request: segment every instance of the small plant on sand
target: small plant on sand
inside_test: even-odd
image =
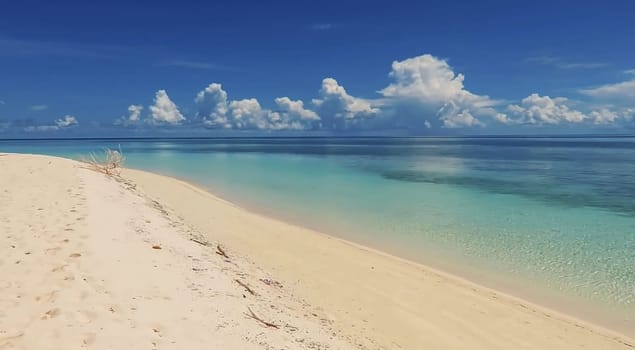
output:
[[[90,153],[88,158],[83,161],[88,164],[89,164],[90,168],[94,170],[110,176],[119,176],[125,159],[119,147],[119,150],[115,150],[108,148],[104,148],[102,155],[98,155],[92,152]]]

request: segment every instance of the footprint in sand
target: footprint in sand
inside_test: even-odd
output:
[[[46,312],[41,318],[42,320],[46,320],[51,319],[60,315],[61,314],[61,310],[59,308],[55,308]]]
[[[52,269],[51,268],[51,272],[56,272],[63,271],[66,266],[69,266],[66,264],[61,265],[57,266]]]
[[[58,291],[53,291],[39,295],[35,297],[35,300],[39,302],[45,302],[54,301],[54,299]]]
[[[89,346],[87,345],[92,345],[96,340],[96,334],[94,333],[87,333],[83,335],[82,343],[82,347]]]
[[[71,258],[77,258],[81,257],[81,254],[79,253],[73,253],[68,256]]]
[[[54,248],[49,248],[45,250],[45,254],[50,255],[54,255],[62,248],[60,247],[52,247]]]

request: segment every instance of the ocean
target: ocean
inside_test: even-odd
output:
[[[106,147],[121,148],[130,167],[154,171],[191,181],[247,208],[363,244],[453,273],[484,285],[621,328],[635,326],[635,137],[478,137],[440,138],[268,138],[166,139],[0,140],[0,152],[38,153],[78,158]]]

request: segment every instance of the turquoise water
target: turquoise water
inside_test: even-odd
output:
[[[500,286],[530,297],[542,298],[574,308],[584,305],[604,315],[612,315],[626,328],[635,324],[635,138],[513,138],[281,139],[119,140],[45,141],[0,141],[0,152],[24,152],[54,154],[76,158],[105,146],[123,148],[129,166],[165,173],[193,181],[248,207],[467,276],[487,285]]]

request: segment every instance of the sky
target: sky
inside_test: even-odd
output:
[[[24,1],[0,4],[0,138],[156,136],[327,135],[391,135],[632,134],[635,129],[635,1],[389,1],[134,1]]]

